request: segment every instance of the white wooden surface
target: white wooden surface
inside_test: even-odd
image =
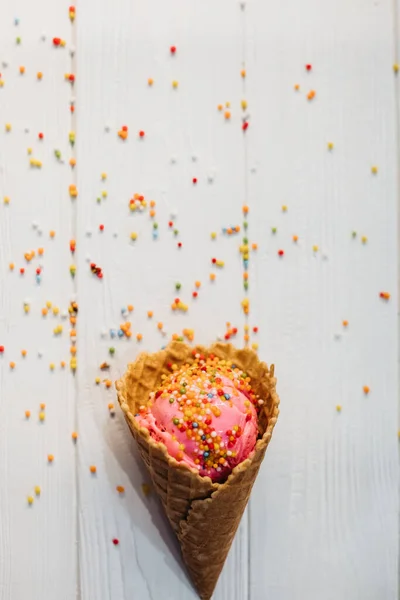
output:
[[[263,360],[276,363],[282,416],[214,596],[218,600],[357,600],[393,600],[398,597],[397,281],[397,235],[399,82],[391,69],[396,60],[395,5],[387,1],[294,2],[160,1],[113,3],[90,0],[78,5],[75,25],[68,20],[68,3],[18,1],[0,7],[0,71],[5,84],[0,90],[0,342],[6,348],[0,359],[0,600],[129,600],[188,599],[197,598],[183,570],[176,545],[155,497],[145,497],[140,486],[147,480],[118,409],[113,419],[107,406],[116,396],[103,385],[104,378],[116,379],[140,349],[157,349],[185,327],[194,329],[196,342],[207,343],[224,334],[227,320],[239,330],[235,342],[241,346],[246,324]],[[69,323],[59,315],[40,315],[47,300],[64,310],[75,297],[79,304],[76,376],[69,371]],[[243,204],[249,205],[249,243],[259,244],[250,257],[248,293],[242,288],[243,266],[238,248],[243,237]],[[109,330],[124,321],[120,308],[132,304],[132,339],[110,339]],[[156,202],[156,217],[129,211],[129,201],[136,192]],[[170,304],[178,296],[190,306],[187,313],[171,313]],[[41,246],[45,254],[25,265],[24,253]],[[30,168],[27,148],[44,163],[41,169]],[[240,235],[226,237],[221,230],[234,224],[242,227]],[[90,261],[103,268],[103,281],[91,275]],[[230,101],[231,121],[216,107]],[[46,421],[38,422],[39,403],[46,402]],[[251,302],[248,320],[240,307],[245,297]],[[68,185],[76,184],[79,198],[71,202]],[[53,36],[66,40],[66,48],[53,48]],[[78,79],[72,88],[63,76],[73,71]],[[125,142],[116,133],[125,124],[130,130]],[[226,261],[223,270],[211,266],[212,257]],[[191,299],[195,280],[201,281],[198,299]],[[35,268],[44,265],[40,285],[35,282]],[[70,130],[77,134],[74,150],[67,143]],[[71,119],[69,103],[75,97],[77,115]],[[76,257],[70,255],[70,239],[77,239]],[[65,325],[61,337],[52,334],[58,323]],[[391,292],[389,303],[378,298],[381,291]],[[171,219],[180,233],[176,238],[167,224]],[[98,368],[106,360],[112,366],[107,374]],[[158,239],[153,239],[153,219],[158,223]],[[69,274],[72,263],[78,268],[75,280]],[[53,150],[60,149],[64,162],[56,160]],[[242,132],[242,117],[249,121],[248,131]],[[317,92],[312,102],[306,99],[311,88]],[[70,438],[75,429],[80,437],[75,445]],[[123,497],[116,492],[117,484],[126,487]],[[41,497],[35,497],[34,485],[41,485]],[[22,304],[29,299],[31,308],[27,315]],[[67,163],[76,155],[75,170]]]

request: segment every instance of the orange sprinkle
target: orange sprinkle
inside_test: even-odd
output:
[[[16,365],[15,366],[15,362],[11,361],[9,364],[9,367],[12,369],[14,369]]]
[[[134,309],[133,305],[129,304],[128,304],[127,308],[129,312],[132,312]]]
[[[148,318],[152,318],[153,316],[153,310],[152,312],[151,310],[147,312],[147,314]]]
[[[298,241],[298,237],[297,235],[293,235],[292,238],[293,242],[297,242]]]
[[[249,207],[246,205],[244,205],[242,209],[243,214],[248,214],[249,211]]]
[[[61,368],[65,368],[66,364],[65,361],[61,361],[60,364]]]
[[[27,351],[24,349],[21,350],[21,354],[24,358],[27,354]]]
[[[365,385],[364,387],[363,385],[363,390],[364,394],[368,395],[370,391],[370,390],[369,386]]]
[[[117,488],[116,489],[118,493],[122,494],[126,491],[125,490],[124,486],[119,485],[115,487]]]
[[[152,78],[148,78],[148,85],[151,86],[153,85],[154,81]]]
[[[20,74],[24,74],[25,72],[25,68],[24,66],[20,66],[19,69]]]
[[[308,100],[312,100],[315,97],[316,93],[314,90],[312,90],[308,93],[307,98]]]
[[[40,80],[41,80],[43,76],[42,72],[38,72],[37,75],[37,79]]]
[[[76,164],[76,159],[74,158],[70,158],[69,163],[71,167],[74,167]]]
[[[348,326],[348,322],[347,320],[343,320],[342,323],[343,327],[347,327]]]
[[[216,277],[215,273],[210,273],[210,276],[209,277],[211,281],[214,281]]]
[[[226,120],[229,120],[231,117],[231,112],[229,111],[225,111],[224,116]]]
[[[14,263],[10,263],[9,265],[9,269],[12,270],[14,270],[14,265],[15,267]]]
[[[50,237],[53,238],[55,237],[55,232],[56,231],[52,230],[49,232]]]
[[[242,78],[245,78],[246,76],[246,70],[244,69],[242,69],[240,73]]]
[[[253,243],[252,246],[252,250],[256,250],[258,249],[258,245],[257,243]]]
[[[300,85],[299,84],[295,84],[294,87],[294,88],[297,92],[300,88]]]
[[[93,475],[94,474],[97,472],[97,469],[95,465],[91,465],[90,467],[90,471]]]
[[[107,379],[106,381],[105,379],[105,386],[106,388],[110,388],[112,385],[112,381]]]
[[[157,324],[158,329],[161,330],[162,330],[163,326],[163,324],[164,323],[160,322]]]
[[[28,420],[30,418],[31,414],[32,413],[28,410],[26,410],[25,412],[25,416]]]
[[[113,403],[109,403],[108,406],[108,408],[110,411],[114,409],[114,405]]]
[[[51,463],[54,461],[54,456],[51,454],[50,453],[47,457],[48,462]]]
[[[38,255],[41,256],[44,254],[44,249],[42,248],[38,248]]]
[[[139,332],[136,336],[137,341],[141,341],[143,339],[143,335],[140,333]]]
[[[44,403],[40,403],[40,409],[43,410],[46,408],[46,404]]]
[[[198,288],[202,287],[201,286],[201,282],[200,281],[196,281],[195,283],[195,287]]]
[[[74,431],[71,435],[72,438],[75,442],[78,438],[78,433]]]

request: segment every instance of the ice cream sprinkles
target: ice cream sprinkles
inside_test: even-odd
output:
[[[254,449],[258,433],[257,416],[264,402],[251,388],[250,377],[229,360],[223,360],[212,354],[206,356],[195,352],[193,364],[183,364],[179,369],[176,365],[171,365],[172,373],[164,376],[159,388],[149,393],[149,404],[141,405],[135,417],[139,425],[147,429],[154,440],[164,444],[170,456],[199,471],[200,475],[209,477],[214,481],[223,481],[237,464],[248,458]]]

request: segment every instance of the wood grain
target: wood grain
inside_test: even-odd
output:
[[[75,597],[77,571],[76,556],[76,521],[75,450],[70,437],[74,427],[74,381],[67,368],[60,368],[60,360],[69,361],[68,320],[61,318],[62,311],[66,311],[73,292],[73,284],[69,274],[72,214],[68,190],[70,176],[68,138],[70,127],[69,101],[71,92],[64,79],[70,63],[68,49],[52,49],[52,32],[69,41],[71,28],[66,14],[48,0],[40,0],[36,3],[22,2],[19,7],[4,2],[0,9],[0,68],[4,85],[0,90],[0,344],[5,347],[0,359],[0,594],[2,600],[53,598],[68,600]],[[60,314],[42,317],[41,310],[48,300],[60,309]],[[43,162],[42,169],[29,166],[28,146],[32,148],[32,157]],[[39,422],[40,403],[46,403],[46,421]],[[23,255],[35,249],[36,255],[28,264]],[[53,328],[63,323],[63,335],[53,335]],[[36,283],[35,271],[42,265],[41,284]],[[54,149],[59,149],[66,162],[56,161]],[[47,454],[54,454],[54,464],[47,463]],[[24,302],[30,303],[30,313],[24,314]],[[34,486],[41,486],[40,498],[34,494]],[[27,495],[34,496],[34,505],[28,506]],[[31,410],[31,419],[25,419],[25,410]],[[4,130],[7,122],[13,127],[9,133]],[[43,80],[37,80],[37,71],[43,72]],[[50,372],[49,363],[55,363],[55,372]],[[37,256],[40,246],[44,249],[43,257]],[[15,370],[8,368],[11,361],[16,362]],[[54,240],[49,237],[50,229],[55,231]],[[45,135],[42,141],[37,138],[40,131]],[[8,268],[11,262],[15,263],[14,272]],[[23,76],[19,71],[20,66],[26,67]],[[16,44],[16,36],[21,36],[21,44]],[[11,200],[8,205],[3,202],[5,196]],[[23,349],[27,351],[25,359],[20,355]],[[14,25],[14,18],[20,18],[19,25]],[[20,275],[19,268],[25,268],[25,275]],[[38,17],[45,14],[44,22]]]
[[[392,11],[391,3],[349,4],[288,3],[286,12],[272,12],[269,19],[262,19],[266,5],[257,1],[248,6],[250,30],[248,92],[254,128],[249,129],[250,166],[258,168],[250,177],[251,238],[260,242],[259,258],[253,262],[250,284],[254,324],[262,324],[259,335],[260,353],[276,363],[281,400],[281,419],[250,505],[250,597],[293,598],[395,598],[397,594],[397,479],[396,308],[396,231],[398,151],[396,141],[393,62]],[[287,36],[287,18],[302,25]],[[390,302],[382,301],[378,294],[383,290],[392,293]],[[313,102],[306,100],[310,89],[317,91]],[[367,397],[363,392],[364,384],[372,389]],[[376,176],[370,172],[373,165],[379,167]],[[284,248],[285,254],[281,259],[276,252]],[[307,63],[313,64],[310,73],[304,68]],[[258,77],[260,72],[268,74],[267,80]]]

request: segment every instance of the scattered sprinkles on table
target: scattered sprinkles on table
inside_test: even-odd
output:
[[[246,421],[252,410],[259,411],[262,401],[252,394],[249,378],[233,365],[211,358],[197,357],[194,365],[185,371],[173,372],[154,395],[153,402],[166,398],[177,411],[171,422],[193,446],[194,463],[198,469],[222,474],[234,461],[244,429],[238,423],[222,433],[216,429],[220,409],[211,401],[217,397],[224,403],[231,403],[230,392],[224,392],[226,385],[235,393],[243,393],[248,403]],[[71,93],[68,104],[71,127],[67,130],[68,154],[61,150],[63,140],[56,140],[51,149],[51,161],[45,153],[50,131],[33,128],[28,147],[23,148],[23,167],[29,165],[32,175],[37,176],[49,169],[67,167],[70,178],[64,190],[72,204],[80,200],[76,180],[76,164],[75,98],[72,94],[76,83],[75,50],[70,42],[57,36],[48,38],[49,51],[59,53],[68,48],[71,59],[66,73],[59,73],[59,78]],[[222,224],[209,215],[210,227],[203,241],[222,239],[237,245],[242,265],[243,298],[239,299],[244,316],[243,344],[257,350],[258,327],[250,324],[250,301],[247,295],[251,285],[250,262],[254,253],[265,254],[263,240],[253,241],[250,230],[250,207],[246,197],[241,210],[224,215]],[[162,198],[153,198],[145,191],[123,198],[123,206],[132,227],[126,237],[127,251],[136,252],[145,236],[136,224],[142,216],[148,219],[148,237],[155,241],[161,239],[174,240],[174,252],[191,252],[190,246],[183,243],[176,213],[169,215],[168,220],[161,218],[157,204]],[[179,280],[175,284],[175,296],[172,289],[166,303],[170,309],[167,315],[157,315],[153,321],[153,309],[143,313],[138,318],[148,317],[149,325],[158,332],[161,341],[167,334],[167,329],[172,319],[189,316],[192,307],[198,305],[212,285],[218,285],[219,270],[225,268],[225,259],[206,252],[200,246],[197,250],[211,271],[208,276],[194,273],[188,290]],[[48,331],[57,341],[69,335],[70,371],[75,374],[78,364],[78,302],[69,298],[61,309],[50,301],[39,307],[26,298],[21,309],[24,319],[37,310],[42,318],[43,331]],[[104,353],[110,363],[102,362],[99,369],[107,378],[97,376],[92,379],[108,396],[103,408],[112,418],[115,414],[114,403],[108,401],[114,378],[109,373],[123,343],[133,343],[139,348],[145,336],[134,320],[126,320],[134,310],[133,304],[127,304],[103,336],[115,341]],[[56,251],[58,223],[48,223],[45,235],[50,245],[33,249],[27,247],[24,255],[7,257],[8,276],[36,287],[46,282],[46,254]],[[283,240],[279,209],[288,220],[293,215],[286,205],[275,200],[277,224],[270,227],[274,240],[282,243],[273,250],[285,265],[285,245],[292,239],[292,253],[311,248],[315,256],[319,253],[319,246],[303,236],[303,230]],[[105,125],[105,133],[112,132],[120,148],[125,148],[139,139],[141,148],[146,148],[155,134],[147,123],[127,124],[121,114],[113,125]],[[241,97],[222,102],[215,99],[210,111],[218,110],[218,123],[228,131],[238,119],[243,133],[249,129],[248,100]],[[7,340],[0,340],[0,358],[9,377],[19,377],[19,368],[32,359],[32,351],[22,347],[12,357],[7,350]],[[39,63],[32,69],[18,62],[11,66],[22,86],[31,76],[36,82],[37,90],[43,90],[49,75]],[[307,84],[294,83],[296,103],[305,90],[306,99],[313,102],[318,94],[311,84],[314,76],[313,64],[299,65],[300,78],[308,78]],[[114,201],[107,188],[108,180],[107,163],[97,170],[98,187],[91,201],[100,207]],[[18,412],[26,428],[39,421],[42,431],[48,426],[45,403],[41,403],[38,410],[21,407]],[[19,199],[12,191],[4,190],[1,218],[16,218]],[[110,274],[90,258],[87,273],[99,287]],[[189,173],[187,182],[196,194],[202,191],[204,181],[213,182],[214,174],[204,178],[196,166],[195,174]],[[194,341],[196,332],[188,321],[185,326],[170,334],[171,339]],[[10,139],[22,128],[5,114],[1,134]],[[76,239],[65,240],[71,256],[71,263],[64,276],[76,277],[77,268],[73,261],[77,246]],[[181,97],[178,72],[164,84],[175,99]],[[216,337],[227,342],[237,339],[238,328],[227,321],[225,331]],[[103,238],[109,235],[111,223],[99,220],[90,225]],[[67,366],[69,361],[50,358],[45,367],[52,373]],[[333,161],[340,151],[340,147],[333,153],[334,143],[322,137],[322,149],[330,151],[329,162]],[[156,94],[160,84],[149,74],[147,80],[148,94]],[[172,65],[177,65],[180,55],[176,46],[171,44],[169,51]],[[246,65],[240,65],[235,72],[245,87],[247,74]],[[351,237],[360,241],[369,251],[368,237],[352,230]],[[392,296],[389,291],[378,289],[377,295],[384,306]],[[76,6],[69,6],[66,14],[73,28],[76,17]],[[6,76],[0,72],[0,94],[7,93]],[[41,493],[41,488],[35,485],[34,494],[26,497],[29,506]],[[31,226],[39,237],[43,234],[41,226],[34,222]],[[369,172],[376,177],[380,169],[373,163]],[[181,443],[176,457],[179,461],[186,448]],[[68,433],[74,445],[78,439],[78,432]],[[141,489],[146,497],[152,489],[144,483]],[[13,37],[15,45],[22,46],[22,36]],[[126,491],[123,485],[117,485],[116,490],[120,496]],[[343,318],[341,326],[348,331],[350,322]],[[392,65],[394,75],[398,74],[400,68],[397,62]],[[363,385],[364,396],[370,395],[369,385]],[[89,473],[97,474],[96,465],[89,465]],[[54,456],[48,453],[47,462],[54,463]],[[43,356],[42,351],[37,349],[37,360]],[[339,414],[343,407],[338,404],[335,408]],[[119,539],[113,538],[113,545],[119,545]],[[19,27],[19,18],[15,18],[14,25]],[[69,317],[69,326],[61,324]],[[176,164],[177,158],[173,157],[170,164]],[[192,161],[197,163],[197,156],[192,155]],[[41,39],[45,42],[47,37],[44,33]],[[298,223],[292,221],[294,231]],[[101,256],[93,259],[102,262]],[[140,84],[146,87],[146,79]],[[368,178],[368,163],[365,171]]]

